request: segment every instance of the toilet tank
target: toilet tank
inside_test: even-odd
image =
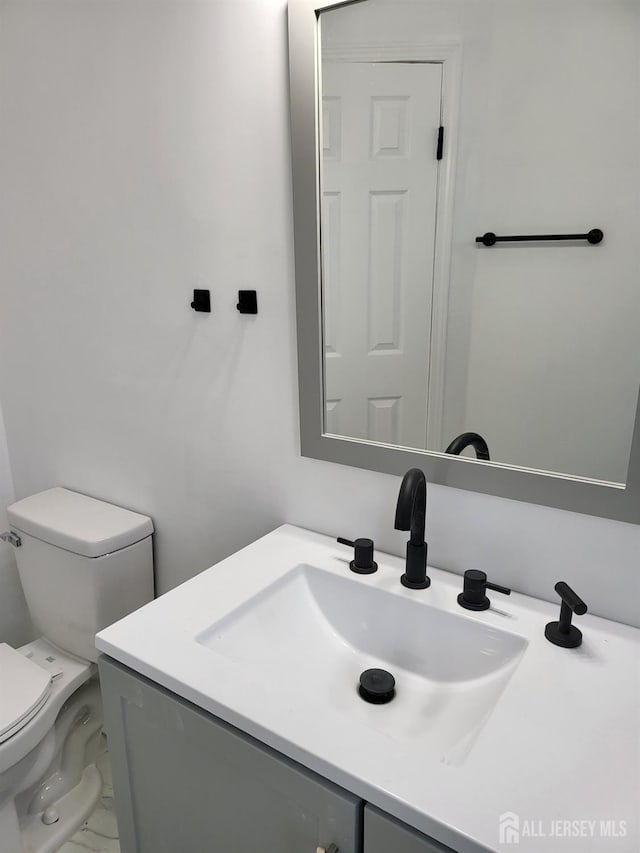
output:
[[[152,543],[153,523],[148,517],[63,488],[57,487],[23,499],[8,507],[7,516],[11,528],[22,540],[15,552],[20,578],[32,621],[39,632],[62,649],[90,661],[98,660],[94,643],[97,632],[153,599],[154,595]]]

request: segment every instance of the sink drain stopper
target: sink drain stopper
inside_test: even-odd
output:
[[[373,668],[364,671],[360,676],[359,689],[359,694],[365,701],[375,704],[383,704],[391,701],[395,695],[395,679],[390,673],[382,669]]]

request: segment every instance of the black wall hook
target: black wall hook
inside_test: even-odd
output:
[[[254,290],[238,290],[238,297],[237,310],[242,314],[258,314],[257,301],[257,292]]]
[[[190,307],[197,312],[203,312],[210,313],[211,311],[210,291],[205,289],[194,289],[193,294],[193,300],[190,304]]]

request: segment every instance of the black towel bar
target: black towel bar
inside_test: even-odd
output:
[[[576,234],[557,234],[535,235],[499,236],[492,232],[487,232],[483,235],[476,238],[475,243],[481,243],[485,246],[492,246],[499,242],[521,242],[544,241],[568,241],[585,240],[594,245],[599,244],[603,239],[604,235],[602,229],[591,229],[588,233]]]

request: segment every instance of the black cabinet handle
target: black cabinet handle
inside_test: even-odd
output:
[[[571,587],[564,582],[557,582],[554,588],[562,600],[559,621],[548,622],[545,628],[545,637],[553,644],[566,648],[576,648],[582,644],[582,633],[572,622],[572,614],[583,615],[587,612],[587,606]]]

